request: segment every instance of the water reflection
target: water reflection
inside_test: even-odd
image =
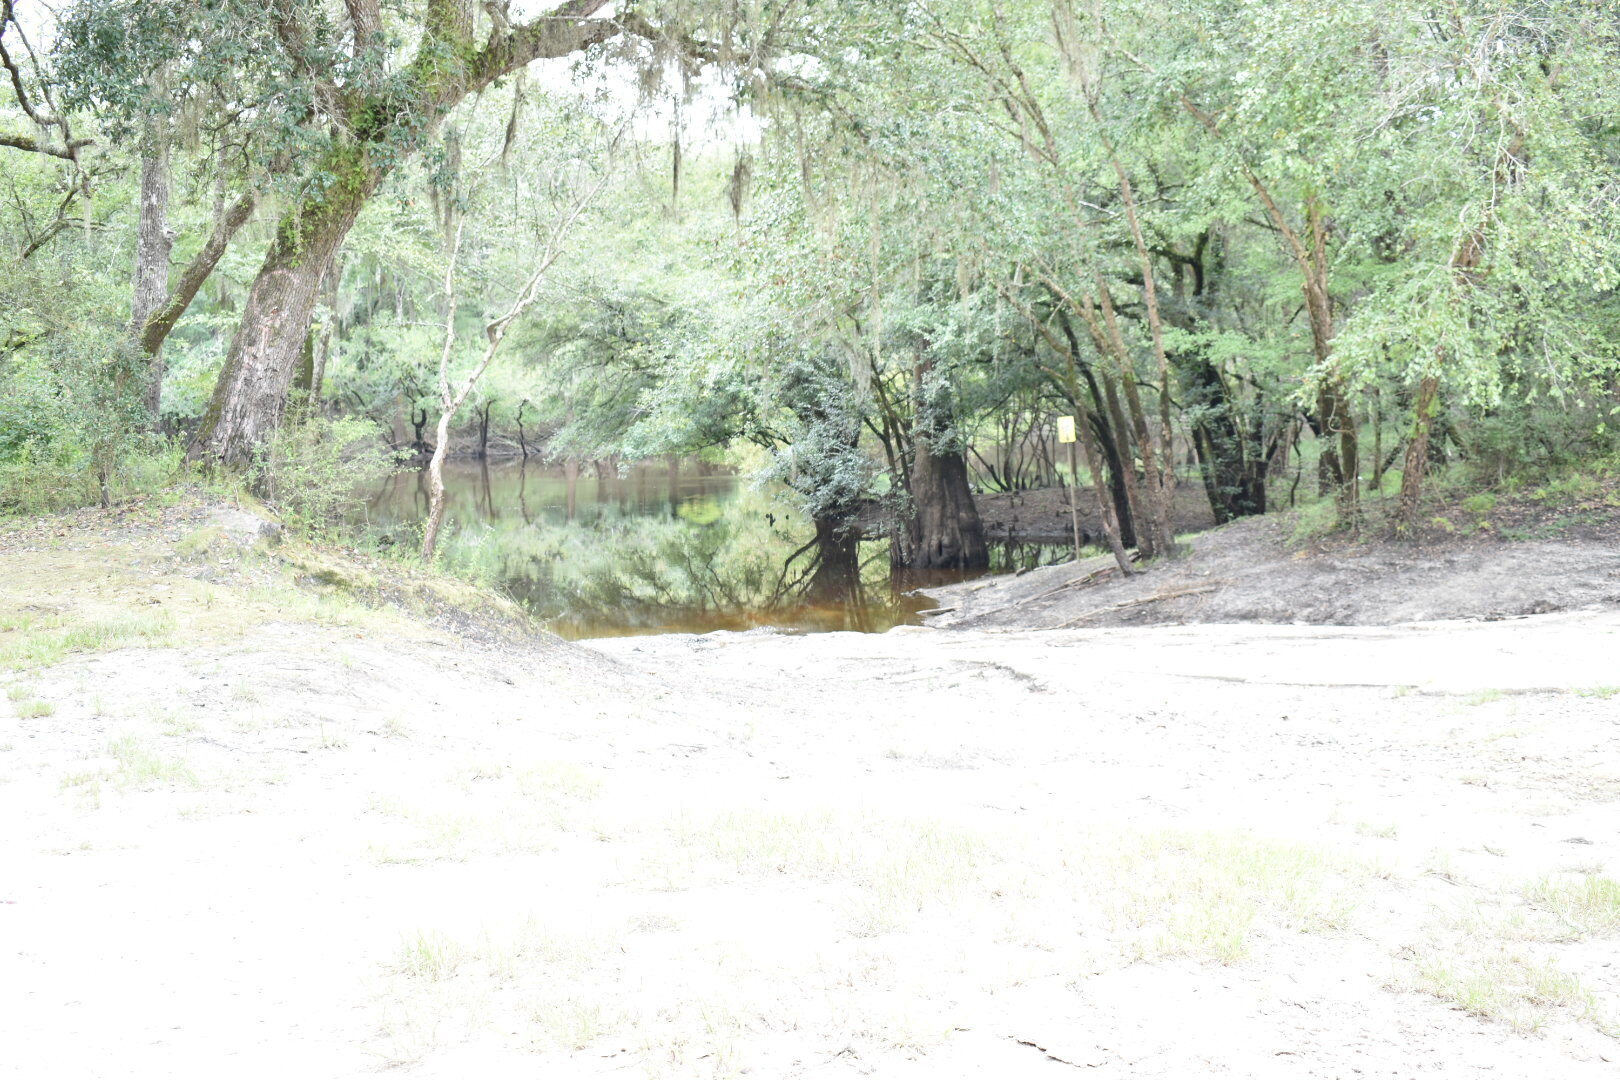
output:
[[[771,626],[802,631],[879,631],[919,621],[918,613],[935,605],[919,590],[962,574],[890,576],[886,540],[860,542],[854,575],[820,583],[805,553],[815,530],[779,492],[761,491],[709,462],[672,457],[623,467],[616,462],[452,461],[445,464],[447,511],[439,548],[445,561],[503,589],[567,638],[662,632],[702,632]],[[412,543],[428,510],[427,475],[413,472],[390,477],[369,495],[367,514],[373,530],[400,543]],[[1063,560],[1065,550],[1023,545],[995,552],[995,569],[1006,570]]]

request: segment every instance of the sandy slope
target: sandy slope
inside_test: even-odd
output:
[[[938,626],[993,629],[1257,622],[1376,626],[1443,620],[1496,619],[1579,609],[1620,611],[1620,515],[1608,510],[1603,535],[1508,542],[1484,534],[1436,539],[1420,544],[1394,540],[1370,530],[1361,537],[1333,536],[1315,545],[1295,541],[1288,517],[1251,518],[1186,539],[1183,556],[1146,565],[1127,579],[1108,556],[927,590],[943,610],[927,621]]]
[[[910,629],[879,636],[745,634],[624,639],[587,646],[476,644],[398,617],[298,602],[238,573],[198,584],[194,568],[107,551],[107,587],[67,584],[71,550],[10,551],[0,617],[34,605],[69,621],[161,600],[177,627],[165,642],[88,653],[4,676],[13,697],[0,706],[0,1076],[352,1077],[395,1068],[416,1076],[1054,1076],[1074,1071],[1121,1077],[1612,1077],[1620,1051],[1620,909],[1570,900],[1620,864],[1620,616],[1586,612],[1487,624],[1343,628],[1225,626],[1003,633]],[[242,624],[227,632],[211,621],[223,606]]]

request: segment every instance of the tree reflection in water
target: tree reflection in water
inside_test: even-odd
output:
[[[446,565],[505,590],[564,637],[576,638],[657,632],[702,632],[771,626],[800,631],[877,631],[919,621],[917,613],[934,605],[916,590],[941,582],[941,575],[896,577],[890,573],[887,540],[823,539],[781,492],[760,489],[704,463],[676,459],[618,469],[597,462],[589,472],[578,461],[549,465],[529,460],[446,462],[447,514],[439,549]],[[425,517],[428,500],[419,473],[391,476],[367,501],[373,529],[402,543]],[[1029,546],[997,552],[997,570],[1062,560],[1065,550]]]

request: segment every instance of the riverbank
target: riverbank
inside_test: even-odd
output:
[[[194,1075],[350,1077],[398,1067],[415,1075],[1025,1077],[1077,1067],[1119,1077],[1405,1075],[1608,1077],[1620,1055],[1619,773],[1609,752],[1620,725],[1620,616],[1602,611],[1372,629],[1236,626],[672,635],[567,645],[468,590],[340,552],[264,542],[195,505],[73,515],[0,532],[0,647],[8,698],[0,706],[1,930],[15,954],[0,988],[1,1075]]]
[[[1185,537],[1181,556],[1141,567],[1128,578],[1105,556],[929,590],[938,608],[928,622],[940,628],[1025,629],[1202,623],[1289,623],[1372,626],[1445,620],[1499,619],[1579,609],[1620,610],[1620,480],[1591,481],[1577,496],[1557,488],[1510,497],[1459,496],[1436,502],[1415,537],[1393,537],[1379,505],[1369,509],[1366,526],[1357,533],[1325,531],[1327,505],[1247,519]]]

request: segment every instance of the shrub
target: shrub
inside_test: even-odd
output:
[[[148,374],[145,360],[121,330],[77,326],[44,335],[0,367],[0,511],[38,513],[97,503],[108,505],[115,497],[167,483],[178,467],[180,455],[162,437],[149,431],[149,418],[143,400]]]
[[[283,516],[289,526],[311,534],[320,534],[340,525],[365,502],[361,487],[398,469],[398,456],[384,444],[379,427],[370,420],[351,418],[330,419],[319,416],[300,424],[289,424],[278,433],[249,472],[250,485]]]

